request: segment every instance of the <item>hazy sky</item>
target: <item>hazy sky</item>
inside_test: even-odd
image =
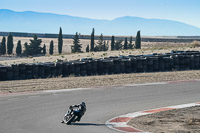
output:
[[[164,19],[175,20],[179,21],[196,26],[200,28],[200,0],[0,0],[0,9],[10,9],[16,11],[31,11],[44,12],[60,14],[64,14],[73,16],[77,16],[98,19],[113,19],[118,17],[127,16],[134,16],[148,18],[153,18]]]

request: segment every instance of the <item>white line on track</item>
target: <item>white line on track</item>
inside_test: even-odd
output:
[[[16,100],[20,98],[11,98],[9,99],[7,100],[9,101]]]
[[[46,90],[41,92],[46,93],[52,93],[65,92],[73,91],[84,90],[89,90],[93,88],[75,88],[73,89],[67,89],[53,90]]]
[[[127,86],[128,87],[129,86],[131,87],[134,86],[132,87],[137,86],[145,86],[158,85],[164,85],[169,83],[166,82],[159,82],[155,83],[151,83],[137,84],[127,84],[122,86]]]
[[[30,96],[27,98],[36,98],[41,96],[39,95],[35,95],[37,96]]]

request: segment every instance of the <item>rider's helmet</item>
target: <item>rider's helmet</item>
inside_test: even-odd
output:
[[[82,102],[81,105],[85,107],[86,107],[86,106],[85,102]]]

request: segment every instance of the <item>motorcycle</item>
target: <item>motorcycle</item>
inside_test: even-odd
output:
[[[74,108],[69,108],[69,109],[65,115],[62,122],[60,123],[67,123],[65,124],[69,125],[73,122],[76,122],[79,115],[81,113],[78,107],[72,107]]]

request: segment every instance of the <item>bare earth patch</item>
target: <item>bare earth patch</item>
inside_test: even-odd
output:
[[[191,107],[182,109],[178,109],[167,111],[157,113],[149,115],[138,117],[131,120],[128,124],[136,128],[147,132],[158,133],[200,133],[200,106],[194,106],[196,107]]]
[[[115,86],[129,84],[138,84],[143,83],[162,82],[170,81],[183,80],[189,80],[200,79],[200,71],[179,71],[175,72],[168,72],[148,73],[136,73],[130,74],[110,75],[97,76],[77,77],[56,78],[42,79],[21,80],[11,81],[1,81],[0,84],[0,93],[8,93],[32,91],[53,90],[60,89],[81,88],[101,87],[104,86]]]

